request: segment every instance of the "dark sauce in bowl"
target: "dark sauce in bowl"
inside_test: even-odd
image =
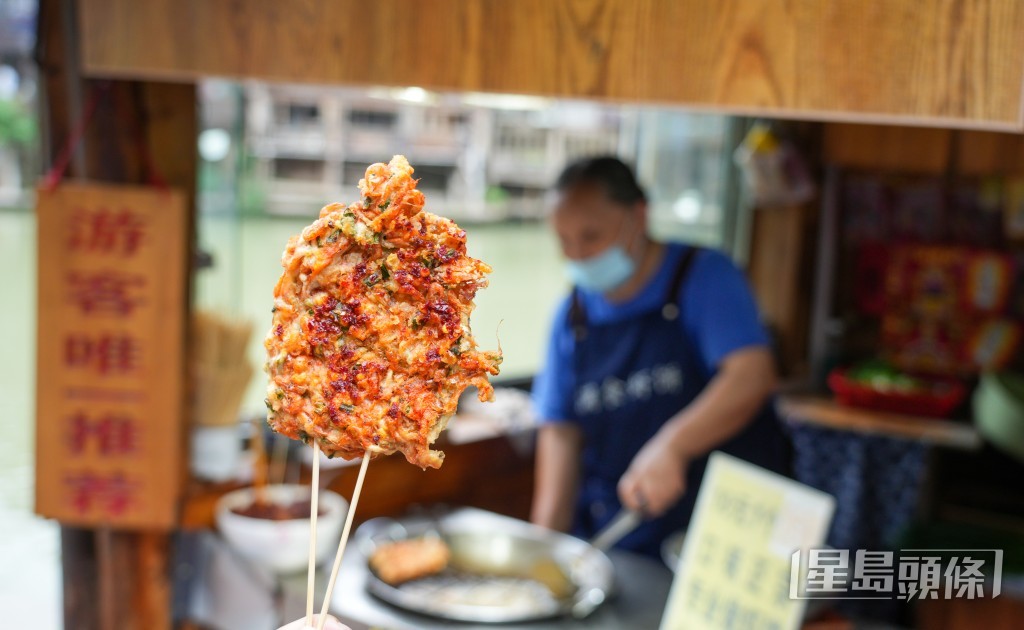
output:
[[[256,501],[244,507],[230,508],[232,513],[250,518],[278,521],[308,519],[311,511],[311,503],[310,499],[300,500],[287,503],[276,503],[264,501]],[[318,517],[325,514],[324,508],[318,506]]]

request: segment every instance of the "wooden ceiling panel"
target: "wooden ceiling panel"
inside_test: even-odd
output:
[[[1008,0],[829,0],[724,0],[713,3],[700,0],[299,0],[80,0],[84,67],[90,75],[165,78],[190,81],[202,76],[251,77],[279,81],[358,85],[420,86],[435,89],[499,92],[672,104],[704,109],[812,119],[895,122],[911,124],[1022,130],[1024,85],[1024,3]]]

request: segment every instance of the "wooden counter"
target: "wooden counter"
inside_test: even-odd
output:
[[[358,508],[358,522],[381,516],[398,516],[414,505],[443,504],[475,507],[522,519],[528,518],[533,484],[533,452],[522,453],[508,436],[498,436],[462,444],[443,443],[437,446],[447,453],[445,463],[440,469],[423,471],[407,462],[400,454],[374,460],[369,466]],[[191,530],[213,527],[216,503],[225,493],[250,484],[238,482],[213,484],[193,480],[189,485],[182,515],[182,529]],[[322,486],[351,498],[359,466],[346,466],[339,468],[321,468]],[[309,483],[309,470],[303,469],[302,482]]]
[[[786,395],[779,398],[779,410],[787,422],[811,424],[834,429],[867,434],[875,434],[904,439],[922,441],[939,446],[968,450],[978,449],[981,445],[981,438],[973,426],[968,422],[889,413],[844,406],[839,404],[829,397],[812,395]]]

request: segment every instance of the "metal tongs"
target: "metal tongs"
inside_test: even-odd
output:
[[[611,521],[590,540],[590,544],[595,548],[603,552],[607,551],[624,537],[636,529],[644,520],[643,514],[637,511],[622,508]]]

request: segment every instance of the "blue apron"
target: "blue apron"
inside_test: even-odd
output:
[[[574,535],[589,539],[612,519],[621,507],[616,486],[636,453],[673,416],[689,404],[709,382],[711,375],[707,373],[692,342],[688,339],[680,320],[679,297],[697,249],[691,247],[681,256],[662,308],[625,321],[602,324],[588,322],[578,291],[574,291],[568,318],[574,333],[574,410],[584,436],[581,489],[575,512]],[[706,456],[691,461],[687,474],[686,493],[664,516],[646,521],[616,546],[657,557],[663,539],[687,525],[707,462]],[[786,467],[786,447],[779,423],[769,407],[743,431],[720,449],[779,472]]]

